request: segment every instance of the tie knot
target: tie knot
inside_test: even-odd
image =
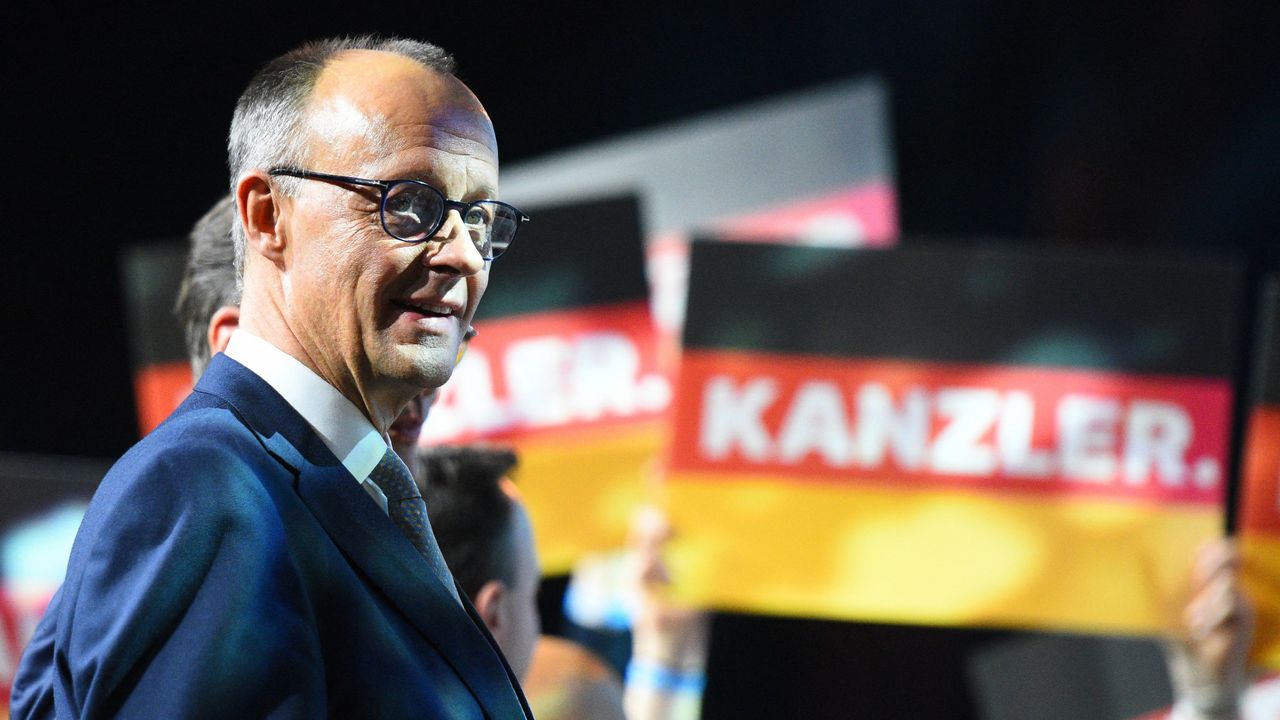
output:
[[[414,479],[408,469],[396,454],[389,447],[371,473],[370,478],[382,491],[389,500],[403,500],[421,497]]]
[[[439,582],[457,600],[458,594],[449,570],[432,534],[427,509],[410,472],[398,456],[388,449],[370,474],[369,479],[379,487],[388,500],[387,508],[388,516],[426,561]]]

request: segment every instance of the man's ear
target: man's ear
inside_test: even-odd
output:
[[[208,328],[208,341],[211,355],[224,351],[230,339],[231,335],[238,327],[240,310],[238,306],[228,305],[219,307],[211,317]]]
[[[473,598],[473,604],[479,616],[491,633],[500,633],[505,620],[502,610],[502,605],[508,590],[501,580],[493,579],[484,583]]]
[[[242,175],[237,183],[236,192],[238,215],[246,239],[246,253],[256,253],[277,264],[282,262],[286,242],[281,221],[281,197],[272,185],[269,177],[264,171],[256,170]]]

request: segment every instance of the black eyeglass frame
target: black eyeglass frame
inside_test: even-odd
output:
[[[284,176],[371,187],[380,189],[379,216],[381,225],[388,235],[403,242],[418,243],[430,241],[443,225],[450,209],[457,209],[462,217],[474,206],[486,203],[500,205],[511,210],[519,218],[511,237],[503,247],[495,252],[491,242],[489,256],[482,258],[486,261],[493,261],[508,249],[518,233],[520,225],[531,219],[512,204],[486,198],[469,202],[450,200],[442,191],[423,181],[406,179],[384,181],[303,170],[289,167],[274,167],[267,172],[272,176]],[[386,221],[386,204],[392,188],[405,184],[411,184],[428,189],[441,199],[442,209],[439,218],[423,238],[407,239],[391,231]]]

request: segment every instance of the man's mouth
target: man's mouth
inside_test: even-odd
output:
[[[431,303],[415,303],[404,300],[392,300],[393,305],[405,311],[417,313],[424,316],[432,316],[445,317],[454,315],[454,309],[447,305]]]
[[[407,420],[397,419],[389,429],[389,434],[407,436],[411,434],[416,435],[420,433],[423,422],[421,418],[413,420]]]

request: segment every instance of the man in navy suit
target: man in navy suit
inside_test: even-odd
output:
[[[403,490],[408,472],[388,447],[387,431],[404,405],[448,379],[461,341],[487,283],[490,260],[506,247],[523,217],[497,196],[497,149],[491,124],[476,97],[452,75],[452,61],[435,46],[410,41],[357,38],[309,44],[275,60],[257,74],[237,104],[229,142],[233,190],[238,210],[236,261],[244,280],[238,329],[180,409],[122,458],[102,482],[77,536],[66,577],[21,664],[13,693],[13,717],[383,717],[522,718],[530,715],[513,674],[443,565],[419,497]]]
[[[229,194],[217,202],[198,220],[188,236],[189,249],[174,310],[175,316],[181,326],[194,379],[198,380],[214,354],[225,351],[231,336],[238,327],[240,292],[237,286],[233,228],[239,222],[235,198]],[[408,404],[388,429],[388,436],[393,450],[417,478],[420,470],[417,448],[422,427],[437,391],[433,389],[423,393]],[[464,344],[478,332],[470,327],[464,337]]]

